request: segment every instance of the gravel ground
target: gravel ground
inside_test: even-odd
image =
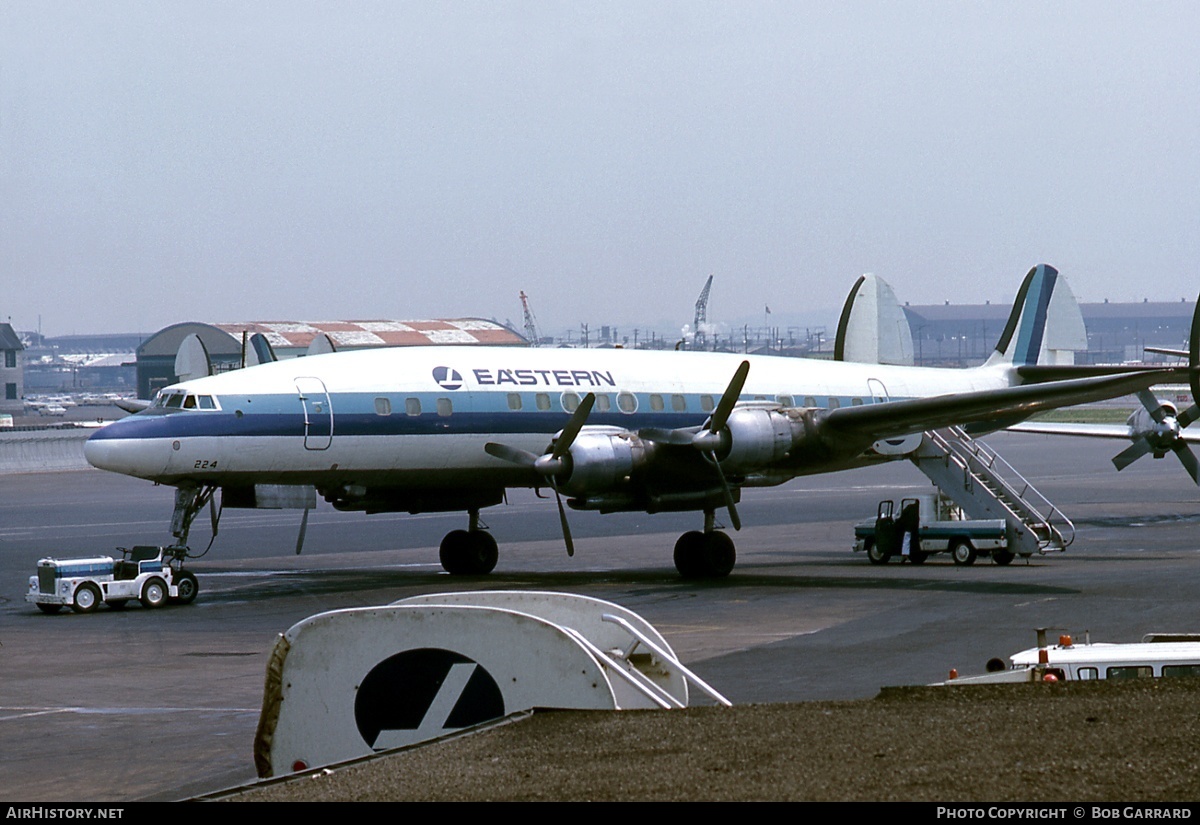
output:
[[[1200,800],[1200,774],[1196,766],[1200,727],[1200,679],[925,688],[886,688],[874,700],[631,712],[549,711],[485,731],[368,760],[317,775],[263,785],[220,797],[233,801],[766,800],[805,801],[1066,801],[1178,802]]]

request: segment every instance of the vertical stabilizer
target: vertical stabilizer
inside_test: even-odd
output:
[[[912,336],[908,321],[889,284],[868,272],[858,279],[848,295],[840,317],[835,344],[835,360],[843,361],[910,366],[914,364]]]
[[[174,369],[178,381],[186,381],[211,375],[213,371],[209,354],[205,345],[197,334],[189,334],[181,343],[176,355]]]
[[[1086,330],[1078,304],[1065,278],[1052,266],[1040,264],[1029,271],[1019,290],[1011,314],[988,364],[1008,362],[1018,366],[1038,364],[1047,365],[1069,365],[1074,363],[1074,351],[1087,349]]]

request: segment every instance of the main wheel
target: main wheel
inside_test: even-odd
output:
[[[890,560],[891,554],[884,552],[879,545],[874,539],[865,539],[865,546],[868,559],[871,564],[885,564]]]
[[[185,605],[192,603],[198,595],[198,581],[195,575],[189,571],[185,570],[181,570],[176,576],[176,584],[178,596],[171,600],[178,604]]]
[[[995,564],[1003,566],[1010,564],[1014,560],[1015,556],[1012,552],[1006,551],[1001,551],[997,550],[992,552],[991,556]]]
[[[674,562],[677,570],[683,578],[697,578],[703,575],[703,556],[705,544],[705,534],[698,531],[689,531],[680,536],[674,547]]]
[[[101,596],[99,588],[90,582],[85,582],[76,589],[72,605],[72,610],[77,613],[89,613],[95,611],[101,601]]]
[[[162,606],[167,602],[169,590],[165,581],[159,577],[153,577],[144,584],[140,598],[142,605],[147,608],[158,608]]]
[[[454,530],[447,534],[440,545],[439,556],[443,568],[452,575],[485,575],[493,570],[498,560],[498,546],[491,534],[481,531]]]
[[[974,564],[977,557],[977,553],[970,541],[963,539],[955,541],[951,548],[951,553],[953,560],[956,565],[967,566]]]
[[[703,562],[701,576],[708,578],[722,578],[727,577],[735,566],[736,558],[735,546],[733,540],[724,531],[714,531],[705,535],[701,556]]]

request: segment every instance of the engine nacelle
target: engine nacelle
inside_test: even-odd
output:
[[[616,490],[628,481],[632,474],[647,462],[648,445],[632,433],[615,430],[611,432],[581,432],[569,448],[570,472],[559,483],[560,490],[574,496],[583,496]]]
[[[1165,415],[1160,423],[1155,421],[1149,410],[1142,408],[1137,409],[1127,418],[1127,423],[1136,435],[1144,436],[1152,448],[1156,457],[1160,457],[1173,447],[1180,436],[1180,428],[1177,419],[1177,408],[1172,404],[1163,402],[1159,405]]]
[[[803,422],[780,410],[744,408],[734,410],[729,416],[726,427],[729,439],[728,450],[720,456],[722,468],[738,472],[754,470],[768,466],[782,459],[804,433]]]

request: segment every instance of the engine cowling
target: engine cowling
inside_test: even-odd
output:
[[[1177,443],[1181,430],[1177,417],[1177,409],[1173,404],[1161,402],[1158,411],[1162,420],[1156,421],[1150,411],[1144,408],[1137,409],[1128,417],[1127,424],[1134,433],[1145,438],[1152,448],[1156,457],[1160,457]]]
[[[728,436],[728,448],[719,454],[722,468],[738,472],[749,471],[766,467],[782,459],[792,448],[796,440],[805,431],[802,423],[781,410],[742,408],[732,411],[726,425]]]
[[[560,478],[559,486],[562,491],[574,496],[582,496],[613,491],[624,485],[637,470],[644,466],[647,460],[648,445],[635,435],[626,431],[612,432],[591,432],[585,431],[580,433],[569,449],[570,468],[568,473]]]

